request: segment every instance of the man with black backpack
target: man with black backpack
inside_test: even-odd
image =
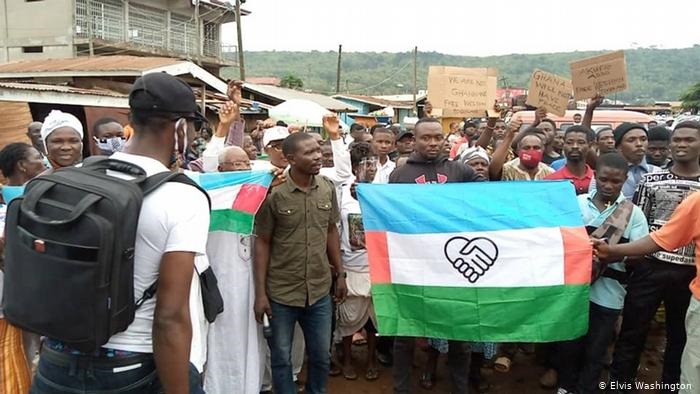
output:
[[[43,300],[27,300],[25,307],[45,308],[49,305],[69,315],[82,308],[86,310],[85,318],[77,323],[85,327],[87,334],[77,332],[83,327],[73,326],[72,316],[50,322],[32,320],[20,313],[22,285],[5,290],[8,318],[24,328],[31,329],[48,337],[41,353],[39,366],[31,394],[88,391],[118,393],[203,393],[199,376],[188,360],[192,334],[189,309],[189,290],[193,275],[195,256],[205,254],[209,223],[207,196],[185,177],[168,171],[178,154],[182,154],[193,136],[197,108],[193,92],[187,84],[167,74],[154,73],[143,76],[136,81],[129,96],[131,125],[135,133],[122,152],[116,153],[107,160],[86,163],[82,168],[60,170],[33,185],[28,185],[25,197],[11,207],[8,217],[17,227],[14,241],[8,233],[8,257],[27,256],[22,263],[52,259],[54,266],[59,267],[71,261],[72,269],[66,265],[66,275],[57,278],[58,268],[52,268],[51,279],[37,273],[43,287],[34,296]],[[109,246],[102,238],[93,258],[98,264],[104,264],[101,259],[115,245],[122,247],[111,260],[109,268],[94,276],[95,290],[83,291],[71,305],[53,304],[65,294],[79,287],[90,288],[91,283],[80,282],[90,272],[78,265],[90,260],[89,247],[51,241],[50,235],[36,235],[43,230],[59,223],[66,226],[86,220],[102,229],[111,225],[98,216],[106,209],[130,198],[112,199],[108,192],[96,197],[102,183],[109,189],[109,181],[109,177],[115,188],[127,189],[137,185],[139,203],[121,211],[114,221],[115,225],[125,217],[138,213],[134,240],[120,239],[118,228]],[[67,217],[56,219],[62,205],[55,201],[62,197],[52,193],[87,175],[96,177],[101,169],[101,182],[82,183],[83,195]],[[107,311],[107,329],[100,331],[103,321],[96,319],[105,307]],[[7,276],[18,275],[22,268],[8,263]],[[70,227],[64,227],[63,239],[72,238]],[[107,295],[104,305],[97,304],[104,288]],[[53,313],[44,310],[44,320]],[[101,331],[111,334],[101,340]],[[122,317],[115,308],[126,311]],[[41,184],[54,181],[53,186]]]

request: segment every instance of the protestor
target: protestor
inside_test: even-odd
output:
[[[371,135],[368,129],[363,124],[359,123],[353,123],[350,128],[349,136],[344,137],[344,142],[346,146],[349,146],[351,143],[356,141],[361,142],[371,142]]]
[[[122,150],[126,141],[124,134],[124,128],[118,121],[112,118],[106,117],[97,120],[93,125],[92,132],[94,143],[93,155],[109,155]]]
[[[44,121],[41,130],[41,135],[51,167],[50,171],[75,165],[82,161],[83,135],[83,127],[81,123],[74,115],[56,110],[52,110]]]
[[[512,160],[504,164],[505,159],[509,147],[520,127],[520,119],[512,121],[503,141],[494,152],[489,169],[490,179],[495,180],[541,180],[555,171],[541,161],[544,153],[544,144],[543,139],[535,130],[529,129],[524,132],[518,143],[518,158]]]
[[[646,162],[646,151],[648,143],[647,132],[642,125],[635,123],[631,123],[625,122],[615,128],[614,133],[615,143],[615,147],[629,163],[629,167],[628,176],[622,191],[627,199],[632,199],[636,188],[644,174],[657,172],[662,169]],[[594,178],[589,187],[590,192],[596,189],[596,183]]]
[[[30,141],[33,147],[43,155],[44,155],[45,151],[45,147],[41,132],[41,129],[43,125],[42,122],[35,121],[30,123],[27,127],[27,132],[26,134]]]
[[[389,183],[412,183],[419,184],[482,181],[485,179],[460,161],[450,161],[447,156],[442,154],[444,145],[444,137],[439,119],[431,118],[423,118],[416,123],[414,131],[416,138],[415,152],[411,155],[406,164],[396,170],[391,174]],[[394,341],[394,358],[393,377],[395,394],[408,393],[411,383],[411,374],[415,342],[413,337],[397,337]],[[459,394],[468,392],[469,352],[469,346],[466,342],[450,340],[448,344],[448,362],[451,378],[451,392]]]
[[[251,131],[250,136],[258,152],[262,150],[264,146],[262,142],[263,137],[265,132],[264,123],[262,120],[257,120],[256,123],[255,128]]]
[[[207,341],[208,349],[204,386],[207,391],[213,393],[243,393],[260,391],[266,347],[260,327],[250,316],[254,314],[255,289],[252,262],[252,236],[223,232],[211,232],[207,244],[207,254],[219,281],[226,284],[220,287],[225,307],[224,311],[209,328]],[[232,146],[224,148],[219,158],[219,172],[240,171],[250,170],[250,160],[246,152],[241,147]],[[235,346],[227,350],[230,345]]]
[[[192,329],[189,310],[190,285],[193,280],[195,257],[205,255],[209,223],[209,215],[206,194],[190,185],[169,181],[144,198],[139,217],[135,248],[133,283],[134,298],[140,298],[157,279],[157,290],[152,298],[146,299],[136,311],[134,320],[125,331],[115,334],[95,354],[83,354],[66,346],[63,342],[49,338],[42,349],[37,375],[31,392],[35,394],[60,392],[97,391],[121,392],[126,388],[134,392],[202,393],[199,375],[195,367],[188,361],[192,339]],[[172,165],[177,153],[182,154],[193,134],[187,132],[196,114],[197,107],[192,89],[185,83],[165,73],[152,73],[137,79],[129,95],[131,125],[136,131],[124,151],[115,153],[111,158],[139,166],[149,175],[167,172]],[[75,137],[65,132],[64,140],[69,141]],[[49,133],[48,146],[55,142]],[[115,373],[125,367],[127,371]]]
[[[258,158],[258,152],[259,152],[251,136],[249,135],[245,135],[244,137],[243,144],[243,148],[247,154],[250,160],[257,160]]]
[[[571,126],[565,131],[563,151],[566,158],[566,164],[560,169],[544,178],[548,180],[559,180],[566,179],[571,180],[575,187],[577,196],[587,193],[591,181],[594,175],[592,170],[585,161],[588,154],[589,148],[594,139],[594,132],[585,126]]]
[[[365,379],[369,381],[375,380],[380,376],[375,355],[377,322],[371,297],[371,284],[369,274],[369,264],[359,202],[354,195],[352,185],[345,185],[341,199],[341,257],[347,277],[348,296],[345,302],[338,305],[337,313],[338,317],[336,329],[338,336],[342,338],[343,346],[343,360],[342,375],[349,380],[357,379],[357,374],[352,364],[352,352],[353,334],[363,329],[367,332],[367,355]],[[366,143],[356,142],[351,146],[350,155],[353,171],[357,183],[372,183],[377,173],[378,157],[373,147]],[[378,134],[375,129],[375,141]]]
[[[321,147],[322,151],[322,168],[330,168],[334,167],[333,148],[330,140],[324,141],[322,139],[319,141],[317,141]],[[320,135],[318,134],[312,133],[313,136]]]
[[[645,263],[635,267],[627,288],[628,293],[622,327],[615,349],[611,371],[611,380],[621,383],[634,382],[652,319],[662,301],[665,309],[666,343],[661,381],[665,383],[679,383],[681,354],[686,341],[684,319],[691,297],[688,286],[696,275],[694,256],[696,252],[692,244],[668,251],[661,251],[647,256]],[[656,231],[669,221],[672,213],[679,203],[700,188],[700,122],[682,122],[676,126],[671,138],[670,148],[673,164],[670,169],[644,175],[632,201],[639,206],[647,217],[650,231]],[[691,226],[679,231],[690,233]]]
[[[218,172],[244,171],[251,170],[251,163],[247,153],[242,148],[235,146],[230,146],[225,148],[219,155],[218,162]]]
[[[486,180],[490,179],[489,178],[488,170],[490,162],[490,159],[487,152],[483,148],[476,146],[478,147],[469,148],[465,149],[460,155],[460,160],[465,164],[473,169],[477,174],[482,176]]]
[[[640,240],[628,244],[608,245],[604,240],[594,239],[595,255],[602,260],[618,259],[627,256],[635,256],[650,255],[665,251],[670,252],[694,243],[694,255],[696,270],[700,273],[700,193],[695,192],[690,195],[676,207],[668,221],[661,227]],[[681,394],[694,394],[700,386],[700,334],[697,329],[700,325],[700,274],[696,273],[689,285],[691,295],[685,321],[687,339],[681,358],[681,369],[680,383],[676,386],[673,382],[663,381],[661,385],[663,391],[677,391]],[[633,382],[631,389],[635,387]]]
[[[556,135],[557,135],[556,123],[552,120],[544,117],[537,128],[545,133],[545,138],[544,142],[545,144],[542,162],[545,164],[549,165],[553,162],[562,158],[561,151],[562,153],[562,146],[557,141]]]
[[[589,144],[591,149],[589,149],[585,161],[591,168],[595,167],[596,159],[599,154],[616,152],[615,145],[615,141],[611,127],[603,127],[598,129],[595,143]],[[581,125],[593,131],[592,123],[595,109],[603,103],[605,97],[598,95],[589,99]],[[566,163],[565,157],[551,163],[551,167],[557,170],[561,169]]]
[[[372,183],[379,184],[384,184],[388,183],[390,175],[396,167],[395,163],[391,161],[388,155],[395,148],[395,137],[392,131],[383,127],[379,127],[374,130],[372,134],[372,141],[371,146],[379,161],[376,170],[376,175]]]
[[[598,153],[602,155],[606,153],[615,152],[615,141],[614,136],[613,129],[609,127],[604,127],[597,130],[596,141],[598,149]]]
[[[9,204],[10,201],[23,194],[24,187],[25,183],[37,176],[46,170],[42,157],[38,151],[31,145],[23,143],[12,143],[5,146],[0,152],[0,170],[7,181],[6,185],[2,185],[2,197],[4,204]]]
[[[396,147],[400,157],[408,157],[413,153],[415,144],[415,137],[413,131],[409,130],[403,130],[397,135],[396,140]]]
[[[670,131],[664,126],[657,126],[649,129],[648,136],[649,140],[647,150],[647,162],[660,168],[665,169],[669,167],[671,163],[669,156],[669,147],[671,136]]]
[[[628,276],[623,262],[608,263],[590,288],[589,328],[587,334],[577,339],[558,343],[558,350],[560,358],[558,365],[559,388],[558,394],[576,393],[585,394],[598,392],[600,384],[600,377],[607,355],[607,349],[614,340],[616,323],[622,311],[625,297],[625,286]],[[599,158],[595,174],[599,186],[598,190],[590,194],[584,193],[577,198],[588,234],[598,232],[605,233],[611,243],[624,243],[640,239],[648,234],[648,224],[641,209],[626,200],[620,191],[627,177],[628,168],[625,158],[616,153],[607,153]],[[567,132],[574,128],[585,130],[583,126],[572,126]],[[572,134],[580,134],[576,130]]]
[[[573,121],[574,125],[581,125],[582,123],[582,118],[581,114],[577,113],[573,115]]]
[[[305,133],[295,133],[284,140],[283,152],[290,165],[286,183],[272,189],[256,217],[255,266],[256,296],[255,315],[258,322],[262,324],[264,313],[269,317],[272,334],[269,343],[271,351],[273,383],[276,391],[282,393],[293,393],[296,389],[292,378],[291,347],[294,326],[298,321],[304,333],[308,355],[308,378],[306,385],[306,393],[325,393],[330,365],[331,321],[333,312],[330,294],[332,277],[330,268],[332,264],[337,278],[335,293],[336,302],[343,302],[347,292],[345,274],[340,257],[340,242],[337,224],[340,218],[334,184],[326,178],[318,175],[321,168],[321,156],[320,147],[311,136]]]

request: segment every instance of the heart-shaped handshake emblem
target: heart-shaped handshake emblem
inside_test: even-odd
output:
[[[444,252],[446,257],[456,270],[462,274],[469,282],[474,283],[490,269],[498,258],[498,249],[495,243],[487,238],[481,237],[477,237],[470,240],[466,238],[457,236],[452,238],[445,243]]]

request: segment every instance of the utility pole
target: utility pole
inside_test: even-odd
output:
[[[93,24],[92,7],[91,0],[88,0],[86,5],[87,9],[88,29],[88,40],[89,54],[90,56],[94,56],[93,33]]]
[[[413,109],[414,113],[417,117],[418,113],[417,100],[417,46],[415,46],[414,49],[414,63],[413,84],[413,105],[414,103]]]
[[[337,95],[340,91],[341,71],[341,66],[342,48],[342,44],[340,44],[339,47],[338,52],[337,71],[336,88],[335,92]]]
[[[240,80],[245,82],[245,71],[244,60],[243,45],[241,23],[241,0],[236,0],[235,11],[237,31],[238,47],[239,68]]]

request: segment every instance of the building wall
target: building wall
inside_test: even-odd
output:
[[[0,0],[0,18],[2,22],[2,28],[0,48],[1,52],[0,61],[13,61],[40,58],[46,58],[73,57],[73,0],[48,0],[27,2],[26,0]],[[31,53],[32,48],[26,47],[41,47],[42,52]]]

